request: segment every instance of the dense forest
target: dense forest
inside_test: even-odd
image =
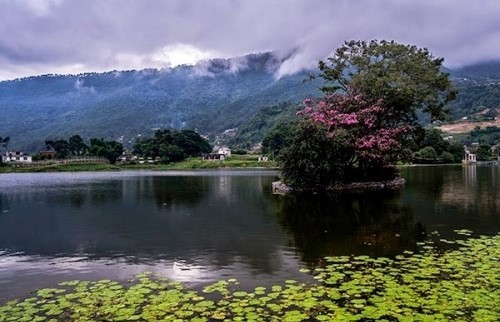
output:
[[[45,143],[37,138],[56,139],[78,133],[84,138],[101,137],[119,142],[131,149],[137,137],[151,136],[160,128],[184,129],[189,128],[209,137],[212,142],[227,129],[237,128],[235,135],[224,142],[236,147],[247,148],[261,141],[267,132],[281,122],[292,120],[304,98],[320,96],[321,80],[306,81],[309,75],[315,75],[318,71],[310,70],[276,79],[276,73],[280,65],[286,59],[271,52],[230,59],[217,59],[201,63],[195,66],[181,66],[171,69],[158,70],[154,69],[92,73],[77,75],[47,75],[0,82],[0,108],[2,115],[0,126],[0,135],[11,138],[10,148],[33,152],[42,149]],[[500,62],[488,62],[453,70],[446,69],[459,92],[457,98],[449,104],[451,112],[448,119],[458,119],[489,107],[500,107]]]

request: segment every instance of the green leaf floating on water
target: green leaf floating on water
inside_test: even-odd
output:
[[[453,244],[452,249],[438,251],[434,243],[424,242],[417,253],[405,252],[395,260],[387,258],[373,258],[366,256],[325,257],[325,265],[306,272],[314,276],[316,283],[301,284],[294,280],[286,280],[279,284],[266,287],[257,287],[252,291],[237,289],[237,279],[222,280],[204,287],[202,292],[185,289],[181,283],[152,275],[147,272],[136,276],[130,283],[122,284],[111,280],[93,281],[71,281],[60,283],[58,288],[41,289],[29,298],[9,302],[0,306],[0,322],[15,321],[199,321],[352,321],[360,320],[419,321],[498,321],[500,316],[500,235],[494,235],[455,241],[441,240],[440,243]],[[471,237],[472,231],[458,229],[457,234]]]

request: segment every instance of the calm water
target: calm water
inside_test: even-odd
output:
[[[392,256],[416,248],[415,244],[431,232],[438,230],[444,238],[454,238],[453,229],[468,228],[479,234],[496,234],[500,227],[500,166],[452,166],[405,168],[401,174],[408,180],[405,188],[399,191],[357,194],[280,196],[271,194],[271,182],[276,180],[276,171],[217,171],[6,174],[0,174],[0,302],[13,297],[19,297],[36,288],[52,286],[63,280],[112,278],[124,281],[145,270],[183,281],[195,288],[218,279],[235,277],[242,281],[244,287],[269,284],[287,279],[309,280],[308,276],[297,272],[300,267],[317,265],[323,256],[347,254],[366,254],[376,256]]]

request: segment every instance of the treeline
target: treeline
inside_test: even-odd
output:
[[[73,135],[67,140],[63,139],[57,140],[46,140],[45,143],[47,150],[53,150],[55,153],[55,158],[59,159],[73,156],[96,156],[108,159],[110,163],[114,164],[118,158],[124,151],[123,145],[119,142],[111,140],[106,140],[102,138],[94,138],[90,139],[89,144],[86,144],[80,135]],[[39,154],[35,157],[42,160],[51,157],[44,154]]]
[[[199,156],[203,153],[208,153],[213,150],[208,141],[192,130],[180,130],[182,131],[162,129],[155,132],[154,137],[142,138],[137,139],[133,147],[132,153],[140,157],[158,159],[163,163],[178,162],[192,156]],[[55,151],[55,158],[62,158],[84,156],[94,156],[103,157],[109,160],[113,165],[122,154],[126,151],[120,142],[98,138],[92,138],[87,145],[80,135],[73,135],[67,139],[53,140],[45,140],[46,149]],[[51,157],[45,153],[39,153],[35,159],[44,159]]]
[[[479,161],[484,161],[496,159],[500,151],[492,149],[500,140],[500,128],[495,126],[491,126],[484,129],[476,128],[463,140],[452,142],[444,139],[442,131],[435,129],[421,129],[419,133],[415,136],[415,140],[407,146],[408,159],[399,161],[407,161],[417,163],[460,163],[464,155],[464,145],[471,147],[472,143],[477,143],[473,150]],[[294,138],[297,134],[299,122],[296,121],[281,123],[268,132],[262,142],[263,148],[263,154],[280,159],[282,150],[291,145]]]
[[[160,162],[165,163],[178,162],[192,156],[199,156],[203,153],[210,153],[213,149],[206,139],[202,137],[196,132],[192,130],[175,130],[163,129],[155,132],[154,137],[148,138],[141,138],[136,141],[133,148],[133,153],[142,157],[155,159],[160,157]]]
[[[442,132],[436,129],[426,129],[421,131],[414,143],[410,148],[412,152],[412,158],[409,160],[417,163],[460,163],[464,154],[464,143],[455,142],[451,143],[443,138]]]

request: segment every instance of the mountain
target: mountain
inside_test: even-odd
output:
[[[458,119],[463,117],[467,117],[487,109],[491,109],[500,108],[500,61],[486,61],[466,66],[453,70],[448,71],[452,80],[459,91],[457,98],[450,104],[454,119]]]
[[[287,58],[271,53],[262,53],[229,59],[218,59],[202,62],[194,66],[180,66],[175,68],[159,70],[153,69],[88,73],[77,75],[47,75],[0,82],[0,137],[11,136],[11,149],[19,149],[33,152],[43,148],[45,139],[62,139],[78,133],[85,139],[100,137],[119,140],[129,147],[138,136],[151,136],[155,129],[168,127],[197,129],[200,133],[214,138],[228,129],[237,128],[236,136],[228,140],[233,145],[249,146],[260,141],[267,131],[281,121],[291,119],[299,108],[297,104],[305,98],[320,96],[321,80],[303,82],[312,71],[306,71],[277,79],[276,75],[281,63]],[[486,107],[500,107],[500,61],[480,63],[452,70],[445,68],[460,91],[458,97],[450,106],[455,119],[475,113]]]
[[[66,138],[73,134],[80,134],[83,138],[101,137],[119,140],[129,145],[140,135],[150,136],[155,129],[168,127],[181,128],[195,128],[202,134],[213,136],[227,129],[239,127],[263,108],[285,102],[301,102],[305,97],[318,96],[319,81],[303,82],[309,75],[305,72],[276,79],[276,73],[282,61],[278,56],[272,53],[264,53],[229,59],[217,59],[204,62],[194,66],[182,66],[171,69],[158,70],[154,69],[92,73],[76,75],[47,75],[0,82],[0,132],[2,137],[11,136],[10,148],[35,151],[43,147],[44,140]]]
[[[467,80],[474,81],[479,83],[496,82],[500,81],[500,61],[485,61],[465,66],[454,70],[450,73],[456,78],[461,78]]]

